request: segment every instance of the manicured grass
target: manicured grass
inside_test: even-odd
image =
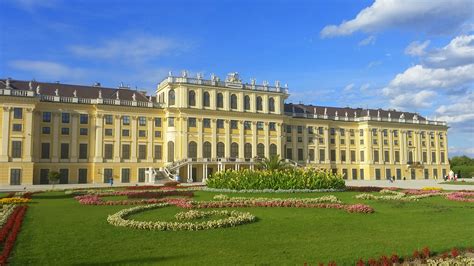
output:
[[[473,185],[474,187],[474,181],[447,181],[445,182],[441,182],[440,184],[457,185]]]
[[[358,258],[367,258],[395,253],[404,256],[411,255],[414,249],[420,249],[426,246],[437,253],[455,247],[470,247],[474,242],[474,204],[450,201],[442,197],[432,197],[415,202],[367,201],[354,199],[355,192],[283,194],[226,194],[231,196],[268,197],[318,197],[324,195],[334,195],[346,203],[365,203],[376,209],[374,214],[352,214],[341,210],[327,209],[269,208],[237,208],[237,210],[249,212],[258,217],[257,222],[236,227],[201,231],[180,231],[176,232],[148,231],[114,227],[106,222],[107,215],[131,206],[82,206],[70,196],[60,192],[49,192],[34,195],[11,258],[11,265],[41,265],[147,264],[209,264],[218,265],[241,264],[297,264],[335,261],[340,265],[353,265]],[[174,214],[184,210],[173,206],[135,214],[132,219],[143,220],[172,220]],[[218,193],[196,192],[194,199],[199,200],[210,200]]]

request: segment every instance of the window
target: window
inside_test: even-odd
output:
[[[334,129],[336,128],[330,128],[330,135],[333,135],[331,136],[335,135],[336,130]]]
[[[292,126],[291,125],[287,125],[286,128],[286,132],[288,133],[292,133]]]
[[[155,131],[155,133],[154,134],[156,138],[161,138],[162,134],[161,135],[161,131]]]
[[[61,129],[61,134],[64,135],[69,135],[70,130],[69,129],[69,128],[64,127],[62,128]]]
[[[299,143],[302,143],[303,139],[302,137],[298,137],[297,140]]]
[[[80,128],[80,135],[86,136],[87,134],[88,136],[88,129],[86,128]]]
[[[106,115],[104,116],[105,120],[105,124],[110,125],[114,124],[113,123],[113,116],[111,115]]]
[[[130,181],[130,169],[128,168],[122,168],[121,171],[121,182],[124,183],[129,183]]]
[[[145,178],[146,168],[139,168],[138,171],[138,182],[145,182]]]
[[[125,125],[130,125],[130,116],[122,116],[122,124]]]
[[[188,118],[188,127],[192,128],[196,127],[196,118]]]
[[[393,133],[394,137],[398,137],[398,130],[394,130]]]
[[[362,139],[360,139],[360,145],[363,145],[364,144],[364,140]]]
[[[292,142],[292,136],[287,136],[286,139],[287,142]]]
[[[257,125],[257,130],[263,130],[264,128],[264,123],[262,122],[257,122],[256,127]]]
[[[70,114],[68,113],[62,113],[62,123],[70,123]]]
[[[355,144],[355,140],[354,139],[350,139],[350,145],[354,145]]]
[[[355,136],[354,129],[350,129],[349,131],[350,133],[350,137],[354,137]]]
[[[360,137],[364,136],[364,132],[363,129],[360,129],[359,131],[359,135]]]
[[[244,110],[250,110],[250,98],[247,94],[244,98]]]
[[[130,144],[122,144],[122,159],[130,159]]]
[[[211,128],[211,120],[208,118],[204,118],[203,121],[203,127],[206,128]]]
[[[50,143],[41,143],[41,159],[49,159],[50,157]]]
[[[340,129],[340,133],[341,137],[344,137],[345,135],[345,129],[341,128]]]
[[[387,151],[384,151],[384,162],[388,163],[390,160],[389,151],[385,150]]]
[[[324,137],[323,139],[322,137],[318,139],[319,144],[324,144]]]
[[[293,155],[292,150],[291,148],[287,148],[286,151],[286,158],[291,160],[293,159]]]
[[[407,130],[407,135],[408,137],[412,137],[412,132],[410,129],[408,132]]]
[[[147,145],[139,145],[138,148],[139,148],[138,153],[138,159],[146,159],[147,153]]]
[[[378,136],[378,134],[377,129],[373,128],[375,129],[372,129],[372,136],[375,136],[373,137]]]
[[[234,143],[231,144],[231,149],[230,154],[231,158],[238,158],[239,156],[239,151],[238,144],[234,142]]]
[[[21,158],[22,156],[22,142],[20,141],[12,141],[12,158]]]
[[[80,143],[79,146],[79,159],[87,159],[88,157],[88,144],[84,143]]]
[[[422,161],[423,163],[427,163],[427,152],[423,152],[422,155]]]
[[[139,132],[138,136],[141,137],[146,137],[146,130],[139,130],[138,134]]]
[[[318,127],[318,134],[323,135],[324,134],[324,130],[323,127]]]
[[[86,168],[82,168],[78,170],[78,182],[79,184],[83,184],[87,183],[87,170]]]
[[[113,130],[111,129],[106,128],[105,131],[105,136],[112,136],[113,134]]]
[[[350,153],[351,158],[351,162],[355,162],[356,160],[356,151],[355,150],[351,150]]]
[[[352,169],[352,178],[353,180],[357,180],[357,169]]]
[[[191,141],[190,143],[189,141],[188,148],[188,158],[197,158],[197,143],[193,141]]]
[[[314,128],[311,126],[309,126],[308,129],[308,134],[313,134],[314,132]]]
[[[441,163],[445,163],[445,154],[446,153],[442,152],[440,154],[440,159]]]
[[[337,161],[336,160],[336,151],[334,150],[330,150],[330,160],[333,162]]]
[[[270,122],[269,125],[269,130],[272,131],[276,131],[276,126],[275,122]]]
[[[43,112],[42,115],[42,121],[46,123],[47,123],[51,122],[51,118],[52,114],[51,112]]]
[[[335,139],[333,138],[330,139],[330,144],[335,144]]]
[[[203,158],[211,158],[212,154],[212,146],[210,142],[204,142],[203,145]]]
[[[379,144],[378,143],[377,139],[373,139],[373,144],[375,145]]]
[[[257,156],[261,158],[265,157],[265,145],[261,143],[260,143],[258,144],[257,145]],[[301,148],[301,153],[304,151]],[[302,153],[301,156],[302,158],[303,156],[303,155]]]
[[[244,129],[246,130],[250,130],[251,128],[251,122],[249,121],[244,121]]]
[[[230,97],[230,105],[231,109],[237,109],[237,96],[234,94],[233,93]]]
[[[22,124],[13,124],[12,130],[16,132],[21,132],[22,130]]]
[[[298,149],[298,161],[303,161],[304,159],[303,153],[303,149]]]
[[[270,148],[269,150],[270,156],[274,156],[277,155],[277,145],[273,144],[270,144]]]
[[[274,112],[275,110],[275,102],[274,98],[270,97],[272,98],[269,98],[268,107],[270,112]]]
[[[188,92],[188,105],[191,106],[195,106],[196,104],[196,96],[194,91],[192,90]]]
[[[49,184],[49,180],[48,177],[49,173],[49,169],[40,169],[40,184]]]
[[[127,129],[123,129],[122,132],[122,136],[128,137],[130,135],[130,131]]]
[[[343,162],[347,161],[346,160],[346,151],[342,150],[340,153],[342,163]]]
[[[139,124],[139,126],[146,126],[146,117],[141,116],[138,118]]]
[[[175,92],[174,90],[170,90],[168,93],[168,105],[175,105]]]
[[[399,163],[400,161],[400,152],[399,151],[395,151],[395,163]]]
[[[381,173],[380,169],[375,169],[375,174],[376,180],[380,180],[381,178]]]
[[[378,163],[379,161],[379,152],[378,150],[374,150],[373,155],[374,156],[373,161]]]
[[[425,179],[429,179],[429,170],[428,169],[424,169],[424,177]]]
[[[360,179],[363,180],[364,178],[364,169],[360,169]]]
[[[343,138],[340,139],[340,144],[343,145],[345,145],[345,139]]]
[[[257,111],[261,111],[263,110],[262,99],[259,95],[256,99],[256,109]]]
[[[69,144],[67,143],[61,143],[61,148],[60,146],[61,151],[60,158],[63,159],[68,159],[69,157]]]
[[[207,92],[204,92],[203,97],[203,106],[206,107],[210,107],[210,96],[209,92],[205,91]]]
[[[169,117],[168,120],[168,126],[170,127],[174,127],[174,117]]]
[[[110,181],[113,177],[113,169],[109,168],[105,168],[107,169],[104,169],[104,176],[103,174],[104,179],[104,183],[109,183]]]
[[[80,114],[80,124],[88,124],[89,117],[88,114]]]
[[[434,152],[432,152],[432,154],[431,158],[432,156],[431,161],[434,163],[436,163],[436,153]]]
[[[70,169],[59,169],[60,177],[59,183],[62,184],[68,184],[69,170]]]
[[[163,159],[162,158],[162,145],[154,145],[154,159],[159,160]]]
[[[348,177],[348,173],[347,169],[342,169],[343,180],[344,179],[346,179],[347,181]]]
[[[238,121],[236,120],[231,120],[231,129],[238,129]]]
[[[297,132],[298,134],[302,134],[303,131],[303,127],[301,126],[297,126]]]
[[[391,178],[391,169],[390,168],[386,168],[386,176],[387,180],[389,178]]]
[[[225,155],[225,144],[221,142],[217,143],[217,157],[220,158],[224,157]]]
[[[325,151],[324,149],[320,149],[319,152],[319,160],[321,161],[325,161]]]
[[[244,158],[252,158],[252,144],[248,143],[245,143],[244,148]]]
[[[397,146],[398,146],[398,140],[394,140],[394,145]]]
[[[161,118],[154,118],[154,126],[157,127],[161,127],[162,125]]]
[[[408,154],[408,163],[413,163],[413,153],[411,150]]]
[[[220,119],[217,119],[217,124],[216,122],[217,128],[224,128],[224,120]]]
[[[315,159],[315,153],[314,149],[310,149],[308,155],[310,161],[314,161]]]
[[[113,144],[105,144],[104,147],[104,158],[107,159],[112,159],[113,157]]]
[[[21,185],[21,169],[11,169],[10,172],[10,185]]]
[[[223,108],[223,94],[221,93],[217,93],[216,104],[217,108]]]
[[[14,113],[13,118],[16,119],[22,119],[23,109],[21,108],[13,108],[13,115]]]
[[[364,153],[364,151],[360,151],[360,162],[364,162],[365,158]]]

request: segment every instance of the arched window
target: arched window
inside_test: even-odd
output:
[[[192,90],[188,92],[188,105],[190,106],[194,106],[196,105],[196,101],[195,92]]]
[[[209,92],[205,91],[207,92],[204,92],[203,97],[203,106],[206,107],[210,107],[210,96]]]
[[[239,149],[238,144],[234,142],[234,143],[231,144],[231,155],[230,153],[231,158],[238,158],[239,154],[237,153],[239,153]]]
[[[252,158],[252,145],[249,143],[245,143],[244,148],[244,158]]]
[[[211,143],[206,141],[206,142],[203,143],[203,158],[211,158],[211,150],[212,148]]]
[[[269,98],[269,103],[268,107],[269,105],[269,110],[270,112],[274,112],[275,110],[275,102],[274,98]]]
[[[220,158],[224,157],[225,155],[225,144],[221,142],[217,143],[217,157]]]
[[[244,110],[250,110],[250,98],[247,94],[244,98]]]
[[[169,141],[167,144],[167,161],[169,162],[173,162],[174,160],[174,143],[173,141]]]
[[[262,99],[259,95],[256,100],[256,107],[257,111],[262,111],[263,109],[262,103]]]
[[[237,109],[237,96],[234,94],[233,93],[230,97],[230,101],[231,109]]]
[[[175,92],[174,90],[170,90],[168,93],[168,105],[175,105]]]
[[[261,143],[260,142],[257,146],[257,156],[261,158],[265,157],[265,145]]]
[[[270,144],[269,153],[270,156],[273,156],[277,155],[277,145],[273,144]]]
[[[193,141],[191,141],[190,143],[189,141],[188,148],[188,158],[197,158],[197,143]]]
[[[222,93],[218,93],[217,95],[216,102],[217,100],[216,104],[217,108],[223,108],[223,95]]]

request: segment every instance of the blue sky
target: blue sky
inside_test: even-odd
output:
[[[237,71],[245,81],[255,78],[259,84],[263,81],[288,83],[291,95],[289,101],[324,105],[399,109],[418,112],[431,119],[437,118],[448,121],[450,156],[461,154],[474,155],[474,2],[469,0],[438,1],[427,0],[321,1],[130,1],[1,0],[0,31],[0,77],[19,79],[85,84],[100,82],[105,86],[116,87],[120,82],[153,92],[156,85],[171,71],[177,74],[184,69],[207,76],[214,73],[223,78],[227,73]]]

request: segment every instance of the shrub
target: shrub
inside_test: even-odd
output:
[[[318,170],[310,168],[303,169],[299,168],[293,168],[295,169],[290,169],[271,171],[264,170],[256,171],[248,170],[248,169],[241,171],[229,170],[215,173],[207,181],[207,186],[211,188],[240,190],[251,189],[263,190],[264,189],[272,189],[276,190],[287,189],[342,189],[346,186],[341,175],[322,170]]]
[[[168,181],[164,183],[164,186],[167,187],[174,187],[178,186],[179,182],[175,181]]]
[[[366,186],[356,187],[358,186],[348,186],[346,187],[347,191],[362,192],[378,192],[384,189],[385,188],[380,187]]]

